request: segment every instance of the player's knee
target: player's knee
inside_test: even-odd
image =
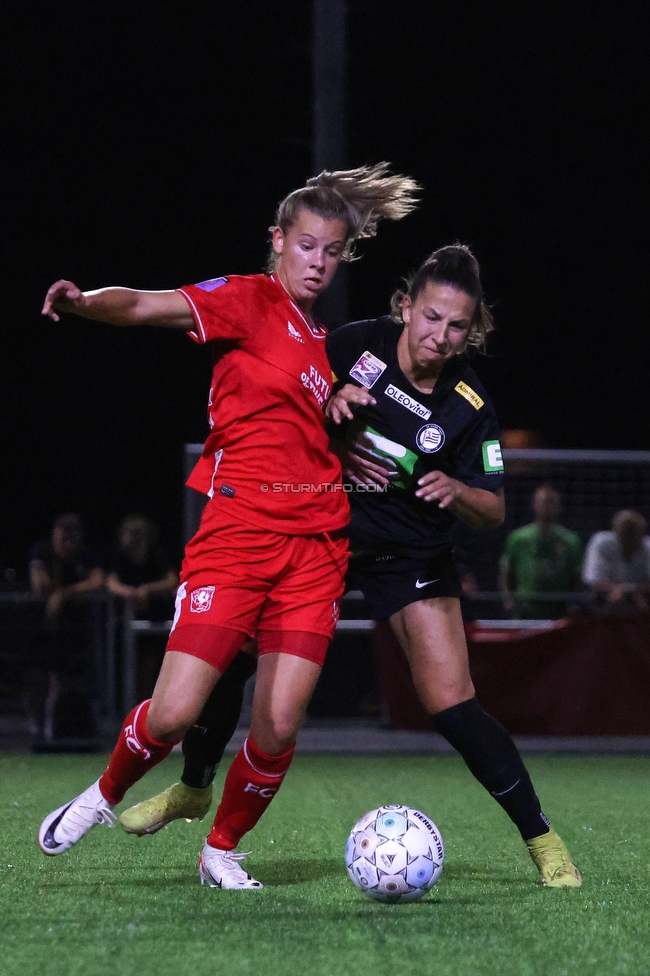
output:
[[[283,748],[288,747],[294,742],[301,723],[290,718],[290,717],[278,719],[273,725],[273,736],[276,740],[279,747]]]
[[[425,708],[429,714],[434,715],[470,699],[475,696],[475,690],[471,678],[466,679],[448,687],[432,689],[430,693],[422,696],[422,701]]]
[[[186,709],[178,705],[161,712],[150,708],[147,718],[147,730],[152,738],[159,742],[179,742],[194,722],[195,716]]]
[[[266,751],[273,753],[281,752],[290,747],[295,741],[296,736],[302,722],[303,715],[289,710],[279,712],[269,717],[266,724],[265,735],[268,747]]]

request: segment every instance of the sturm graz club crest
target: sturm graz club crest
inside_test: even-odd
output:
[[[433,453],[439,450],[443,446],[445,439],[445,434],[442,428],[435,424],[427,424],[420,428],[416,436],[416,442],[418,447],[425,453]]]

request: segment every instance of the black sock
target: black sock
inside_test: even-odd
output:
[[[509,733],[472,698],[432,716],[437,731],[458,751],[472,773],[502,807],[519,830],[525,841],[549,831],[549,822],[541,810],[541,806],[521,757]]]
[[[226,747],[237,726],[243,703],[244,687],[248,679],[254,674],[257,664],[256,659],[240,651],[217,683],[195,725],[188,730],[183,741],[184,767],[181,779],[185,785],[195,788],[203,788],[211,784]]]

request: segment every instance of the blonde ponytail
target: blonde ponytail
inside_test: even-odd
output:
[[[346,245],[341,259],[348,261],[354,259],[354,241],[375,236],[380,219],[399,220],[415,209],[418,203],[417,195],[421,188],[417,182],[410,177],[390,173],[388,161],[349,170],[325,171],[307,181],[306,186],[292,192],[280,203],[275,216],[275,225],[286,233],[295,222],[301,210],[306,209],[327,220],[335,219],[342,220],[347,226]],[[269,261],[269,270],[273,269],[276,255],[272,252]]]

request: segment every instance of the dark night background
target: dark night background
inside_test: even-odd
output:
[[[311,3],[115,2],[92,4],[70,1],[64,4],[6,3],[2,71],[5,96],[3,205],[2,488],[0,567],[14,566],[24,579],[28,549],[60,511],[79,510],[87,519],[89,540],[107,550],[119,518],[131,511],[147,512],[161,525],[167,548],[181,556],[182,444],[204,439],[210,355],[180,334],[153,329],[121,330],[68,317],[56,326],[38,314],[46,288],[58,277],[70,278],[86,290],[114,283],[157,290],[222,274],[259,272],[264,261],[267,233],[277,201],[311,175]],[[393,287],[435,247],[458,240],[472,244],[481,262],[487,296],[493,307],[499,332],[478,369],[494,398],[502,426],[538,430],[550,447],[647,448],[650,381],[647,284],[647,159],[643,154],[648,108],[641,2],[403,2],[387,7],[371,0],[349,0],[349,165],[386,159],[424,184],[423,207],[400,225],[386,226],[349,274],[351,318],[383,314]]]

